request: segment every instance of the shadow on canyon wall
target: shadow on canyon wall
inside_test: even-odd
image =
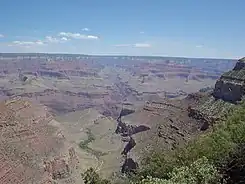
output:
[[[126,110],[126,111],[122,109],[118,118],[117,119],[117,127],[115,131],[116,134],[120,134],[123,137],[129,137],[129,140],[125,141],[128,142],[121,153],[125,158],[124,162],[122,166],[121,172],[126,174],[135,173],[135,172],[138,167],[138,163],[131,158],[128,157],[128,153],[136,146],[136,142],[133,138],[132,135],[145,131],[149,130],[150,128],[150,127],[143,125],[129,125],[124,122],[122,122],[121,117],[132,113],[136,111],[128,110]]]

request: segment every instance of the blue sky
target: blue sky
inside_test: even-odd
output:
[[[151,55],[174,56],[229,58],[238,58],[244,56],[245,50],[245,16],[244,12],[245,0],[122,0],[23,0],[0,0],[0,52],[49,52],[72,53],[95,54],[115,54],[138,55]]]

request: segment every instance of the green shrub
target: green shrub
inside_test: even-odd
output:
[[[147,178],[135,183],[136,184],[216,184],[220,183],[221,177],[218,173],[217,169],[211,164],[209,162],[204,156],[203,158],[199,159],[188,166],[183,166],[178,168],[174,168],[173,171],[168,174],[169,175],[169,179],[162,179],[158,178],[148,177]]]
[[[85,150],[90,153],[94,155],[98,158],[101,156],[103,156],[107,154],[108,153],[104,153],[100,151],[95,150],[89,147],[89,144],[94,141],[95,141],[96,138],[95,137],[90,129],[87,129],[87,133],[88,137],[87,139],[80,142],[79,144],[80,148]]]
[[[85,184],[110,184],[110,181],[105,179],[103,179],[99,176],[98,172],[97,174],[93,168],[89,168],[89,169],[85,171],[86,172],[82,174],[83,178]]]
[[[91,130],[89,129],[87,129],[87,133],[88,137],[86,140],[80,142],[79,146],[83,149],[88,149],[88,144],[94,141],[95,140],[95,136],[93,135]]]
[[[142,165],[144,166],[139,173],[138,178],[142,176],[151,176],[155,178],[169,179],[169,175],[166,173],[171,173],[175,169],[184,166],[190,166],[194,162],[200,158],[205,157],[213,164],[218,167],[222,165],[223,159],[233,152],[238,147],[245,142],[245,107],[244,103],[236,107],[228,113],[226,121],[218,122],[217,123],[214,128],[207,133],[190,142],[186,147],[178,149],[177,150],[167,154],[157,153],[153,153],[145,159]]]
[[[228,183],[237,183],[245,181],[244,167],[245,163],[245,145],[244,147],[245,139],[245,105],[244,103],[232,109],[226,117],[226,120],[219,122],[208,132],[200,136],[196,139],[190,142],[186,147],[178,149],[172,152],[165,154],[162,152],[153,152],[147,157],[144,160],[142,169],[138,171],[136,176],[131,178],[131,183],[134,184],[218,184],[227,180]],[[100,178],[92,169],[86,173],[84,180],[86,184],[99,184],[102,182],[109,182],[109,181],[100,179]]]
[[[225,158],[223,160],[219,167],[220,171],[227,182],[227,184],[234,184],[241,183],[245,183],[245,166],[244,168],[245,162],[245,144],[239,145],[236,149]]]

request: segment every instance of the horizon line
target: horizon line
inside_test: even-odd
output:
[[[180,56],[176,56],[158,55],[135,55],[111,54],[85,54],[77,53],[53,52],[0,52],[0,57],[3,54],[16,54],[14,55],[21,54],[27,54],[25,55],[32,54],[55,55],[73,55],[90,56],[95,56],[99,57],[100,56],[104,57],[106,56],[111,57],[109,56],[118,57],[156,57],[169,58],[173,58],[190,59],[213,59],[218,60],[216,59],[229,60],[237,60],[243,57],[232,58],[214,57],[198,57]]]

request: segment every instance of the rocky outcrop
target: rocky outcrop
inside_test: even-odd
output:
[[[90,71],[92,72],[88,71],[82,70],[65,70],[65,73],[70,76],[74,76],[85,77],[99,77],[98,73],[94,72]]]
[[[115,133],[120,134],[124,137],[131,136],[140,132],[146,131],[150,129],[148,126],[142,125],[129,125],[124,122],[122,122],[121,117],[134,113],[135,111],[132,106],[131,104],[127,104],[125,103],[122,110],[121,111],[118,118],[117,119],[117,127],[115,131]],[[128,106],[128,108],[126,107],[124,106]]]
[[[244,92],[245,92],[244,86],[244,82],[237,82],[236,80],[221,78],[223,79],[220,79],[216,82],[215,89],[213,94],[215,98],[225,100],[223,101],[228,101],[234,103],[241,100],[243,95],[245,94]]]
[[[121,117],[124,116],[131,114],[135,112],[135,110],[132,105],[124,105],[122,110],[121,111],[119,116]]]
[[[176,109],[184,110],[181,107],[177,106],[172,103],[165,102],[151,101],[152,102],[147,101],[144,105],[143,109],[147,111],[151,111],[157,113],[158,110],[163,110],[169,107],[178,108]]]
[[[69,79],[69,77],[65,74],[61,72],[57,71],[52,71],[44,70],[40,70],[36,73],[38,73],[38,75],[42,76],[55,77],[61,79]]]
[[[188,115],[193,118],[202,123],[200,130],[206,130],[212,125],[216,122],[222,119],[228,111],[232,108],[234,104],[236,104],[241,101],[245,93],[245,58],[241,58],[236,64],[233,70],[229,71],[225,73],[218,79],[212,92],[210,94],[211,89],[207,89],[201,90],[205,93],[199,93],[199,97],[197,94],[188,95],[187,99],[188,98],[194,99],[198,102],[193,106],[189,106],[187,110],[188,110]],[[203,98],[200,94],[206,94],[204,100],[199,100]]]
[[[134,148],[136,146],[136,142],[135,141],[131,136],[130,139],[126,146],[125,147],[121,154],[123,155],[127,155],[129,153],[127,152],[131,152],[129,151]]]
[[[122,122],[121,117],[135,112],[134,110],[130,109],[122,109],[118,118],[117,119],[117,127],[115,131],[116,134],[119,134],[123,137],[122,141],[127,142],[122,152],[121,153],[125,158],[124,162],[122,166],[121,172],[127,174],[134,173],[138,167],[138,163],[131,158],[128,157],[129,152],[136,146],[136,142],[132,136],[132,135],[145,131],[149,130],[151,129],[147,126],[143,125],[129,125],[124,122]],[[128,104],[124,103],[124,105],[130,105],[132,104]]]
[[[121,121],[121,118],[118,118],[117,121],[117,127],[115,131],[115,133],[120,134],[124,137],[131,136],[140,132],[146,131],[150,129],[150,127],[143,125],[129,125],[124,122]]]
[[[206,130],[216,122],[220,120],[222,120],[225,115],[235,104],[233,103],[228,102],[221,99],[217,99],[215,98],[211,95],[204,97],[203,97],[197,102],[192,106],[190,105],[187,110],[188,112],[188,116],[196,120],[201,123],[200,131],[201,130],[203,131]]]
[[[208,116],[208,115],[204,113],[206,112],[201,112],[198,108],[194,108],[190,107],[188,109],[188,113],[189,117],[191,117],[197,120],[202,122],[202,126],[200,128],[201,131],[204,131],[208,129],[211,124],[215,124],[213,123],[219,119],[220,118],[212,116]]]
[[[24,82],[27,81],[28,77],[20,73],[19,76],[20,81]]]
[[[217,99],[221,99],[232,103],[236,103],[241,100],[243,96],[245,93],[245,59],[243,58],[239,60],[238,61],[233,69],[233,70],[230,71],[223,74],[217,82],[216,82],[214,91],[213,92],[213,96]]]
[[[242,69],[245,68],[245,57],[244,57],[240,59],[239,59],[235,66],[233,70],[237,71]]]

